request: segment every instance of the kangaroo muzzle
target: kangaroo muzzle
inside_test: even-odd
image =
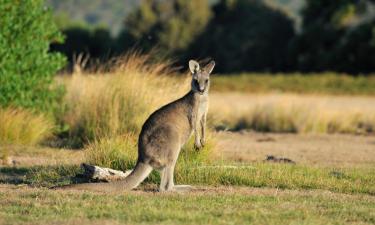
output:
[[[200,94],[203,94],[205,91],[205,87],[199,87],[198,90]]]

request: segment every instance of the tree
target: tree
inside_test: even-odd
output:
[[[282,71],[287,69],[286,58],[288,48],[288,44],[294,36],[294,32],[293,21],[283,12],[271,7],[260,1],[252,0],[222,0],[214,6],[214,16],[205,32],[199,37],[191,47],[192,51],[189,53],[189,57],[213,57],[218,63],[218,69],[222,72],[247,71]]]
[[[210,8],[206,0],[163,0],[159,1],[143,0],[138,9],[137,9],[126,18],[125,24],[125,28],[119,40],[124,49],[130,48],[135,45],[145,50],[149,50],[155,46],[165,53],[169,53],[175,55],[184,52],[198,35],[204,30],[210,18],[211,13]]]
[[[298,70],[307,71],[316,71],[331,70],[352,73],[368,73],[375,70],[375,46],[372,40],[375,38],[374,28],[375,30],[375,18],[370,16],[369,7],[375,7],[374,4],[366,0],[357,1],[349,0],[332,0],[328,1],[324,0],[308,0],[305,8],[302,13],[303,18],[302,33],[293,41],[290,58]]]
[[[99,27],[92,29],[86,25],[76,25],[74,24],[62,30],[63,33],[66,38],[64,43],[58,43],[51,45],[51,50],[53,51],[62,53],[68,57],[69,62],[73,62],[74,56],[82,53],[86,54],[90,57],[91,61],[95,62],[99,60],[104,61],[110,59],[111,56],[113,56],[114,49],[114,41],[110,34],[109,30],[105,28]]]
[[[44,2],[41,0],[18,1],[10,0],[0,0],[0,106],[16,106],[32,108],[49,111],[57,105],[57,101],[62,97],[61,89],[52,87],[54,74],[64,65],[65,60],[62,55],[48,52],[50,43],[63,40],[62,36],[53,22],[50,11],[44,7]]]

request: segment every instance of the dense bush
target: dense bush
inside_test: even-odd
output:
[[[0,16],[1,20],[0,31],[0,105],[5,106],[18,106],[49,111],[56,106],[57,102],[62,96],[62,88],[52,87],[53,81],[53,77],[58,70],[63,66],[65,61],[63,56],[57,53],[52,54],[48,52],[50,42],[62,41],[62,36],[53,22],[50,11],[44,7],[44,2],[41,0],[19,1],[5,0],[0,0]]]

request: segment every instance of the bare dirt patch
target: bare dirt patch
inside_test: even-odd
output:
[[[375,161],[375,157],[374,136],[350,135],[336,134],[332,135],[316,134],[284,134],[260,133],[241,131],[243,132],[218,132],[216,136],[218,142],[217,149],[217,157],[230,160],[234,160],[244,162],[258,162],[264,160],[269,155],[288,158],[294,161],[298,164],[325,166],[339,166],[337,167],[374,165]]]

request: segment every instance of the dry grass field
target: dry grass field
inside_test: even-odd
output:
[[[50,179],[52,183],[64,179],[61,171],[57,174],[48,171],[59,165],[77,165],[85,160],[83,150],[58,149],[35,147],[7,146],[15,153],[12,158],[17,163],[13,166],[0,167],[0,208],[0,224],[175,224],[243,224],[247,223],[266,224],[373,224],[375,220],[375,185],[374,181],[375,141],[373,136],[334,134],[280,134],[248,132],[235,132],[221,131],[214,134],[217,143],[215,150],[216,160],[226,160],[223,166],[239,164],[250,169],[237,169],[231,172],[231,168],[215,168],[208,174],[208,178],[194,170],[178,175],[177,182],[189,183],[196,182],[194,190],[182,193],[161,193],[155,192],[157,186],[153,180],[147,182],[135,191],[109,194],[79,191],[58,191],[46,189],[42,181]],[[250,183],[231,185],[223,183],[210,184],[212,176],[222,173],[222,178],[229,175],[234,179],[251,179]],[[261,162],[267,154],[293,159],[297,164],[292,166]],[[40,168],[34,166],[43,166],[42,173],[36,173],[37,183],[30,186],[24,180]],[[179,176],[193,176],[198,178],[184,178]]]
[[[124,170],[134,166],[136,154],[136,142],[140,127],[149,114],[162,105],[180,96],[189,89],[189,76],[176,76],[167,63],[146,64],[148,57],[135,54],[115,62],[112,70],[60,76],[57,81],[65,85],[67,93],[60,110],[53,118],[17,109],[0,110],[0,224],[238,224],[375,224],[375,98],[369,91],[367,96],[307,92],[303,94],[283,93],[271,91],[252,93],[247,90],[240,93],[215,91],[211,93],[209,116],[209,137],[207,146],[200,152],[195,151],[190,142],[183,148],[175,171],[176,184],[192,184],[195,189],[182,193],[160,193],[156,191],[160,178],[158,173],[154,173],[135,191],[108,194],[82,191],[59,191],[48,188],[81,181],[79,164],[83,162]],[[263,161],[269,155],[293,160],[295,164]],[[347,88],[353,82],[361,86],[364,78],[358,80],[345,77]],[[325,77],[315,77],[315,82],[323,82]],[[341,78],[328,76],[328,80],[340,81]],[[221,88],[225,87],[225,79],[220,82]]]
[[[375,97],[371,96],[339,96],[327,95],[285,94],[280,93],[276,94],[271,93],[267,94],[222,93],[213,93],[211,96],[211,119],[215,125],[221,124],[225,129],[251,129],[264,132],[318,133],[343,133],[362,134],[373,133],[375,126]]]
[[[255,117],[253,113],[262,108],[261,113],[266,114],[268,110],[285,112],[286,121],[298,121],[299,116],[306,114],[313,115],[299,122],[302,124],[315,123],[323,127],[319,129],[304,130],[304,132],[270,133],[261,133],[246,131],[246,129],[254,129],[254,127],[246,127],[239,132],[218,132],[216,137],[218,141],[217,149],[223,158],[247,162],[264,160],[267,155],[290,158],[299,163],[310,165],[343,167],[348,166],[361,166],[366,165],[371,166],[375,165],[375,137],[360,129],[350,122],[362,118],[375,118],[375,96],[343,96],[319,95],[273,94],[216,93],[212,93],[211,98],[211,117],[215,123],[222,121],[227,124],[221,129],[230,129],[237,121],[250,120]],[[352,124],[353,132],[332,132],[336,134],[327,134],[323,129],[328,126],[330,121],[338,121],[342,124]],[[373,126],[375,120],[369,120],[368,128]],[[288,127],[292,124],[284,121],[284,126]],[[273,118],[281,118],[276,116]]]

